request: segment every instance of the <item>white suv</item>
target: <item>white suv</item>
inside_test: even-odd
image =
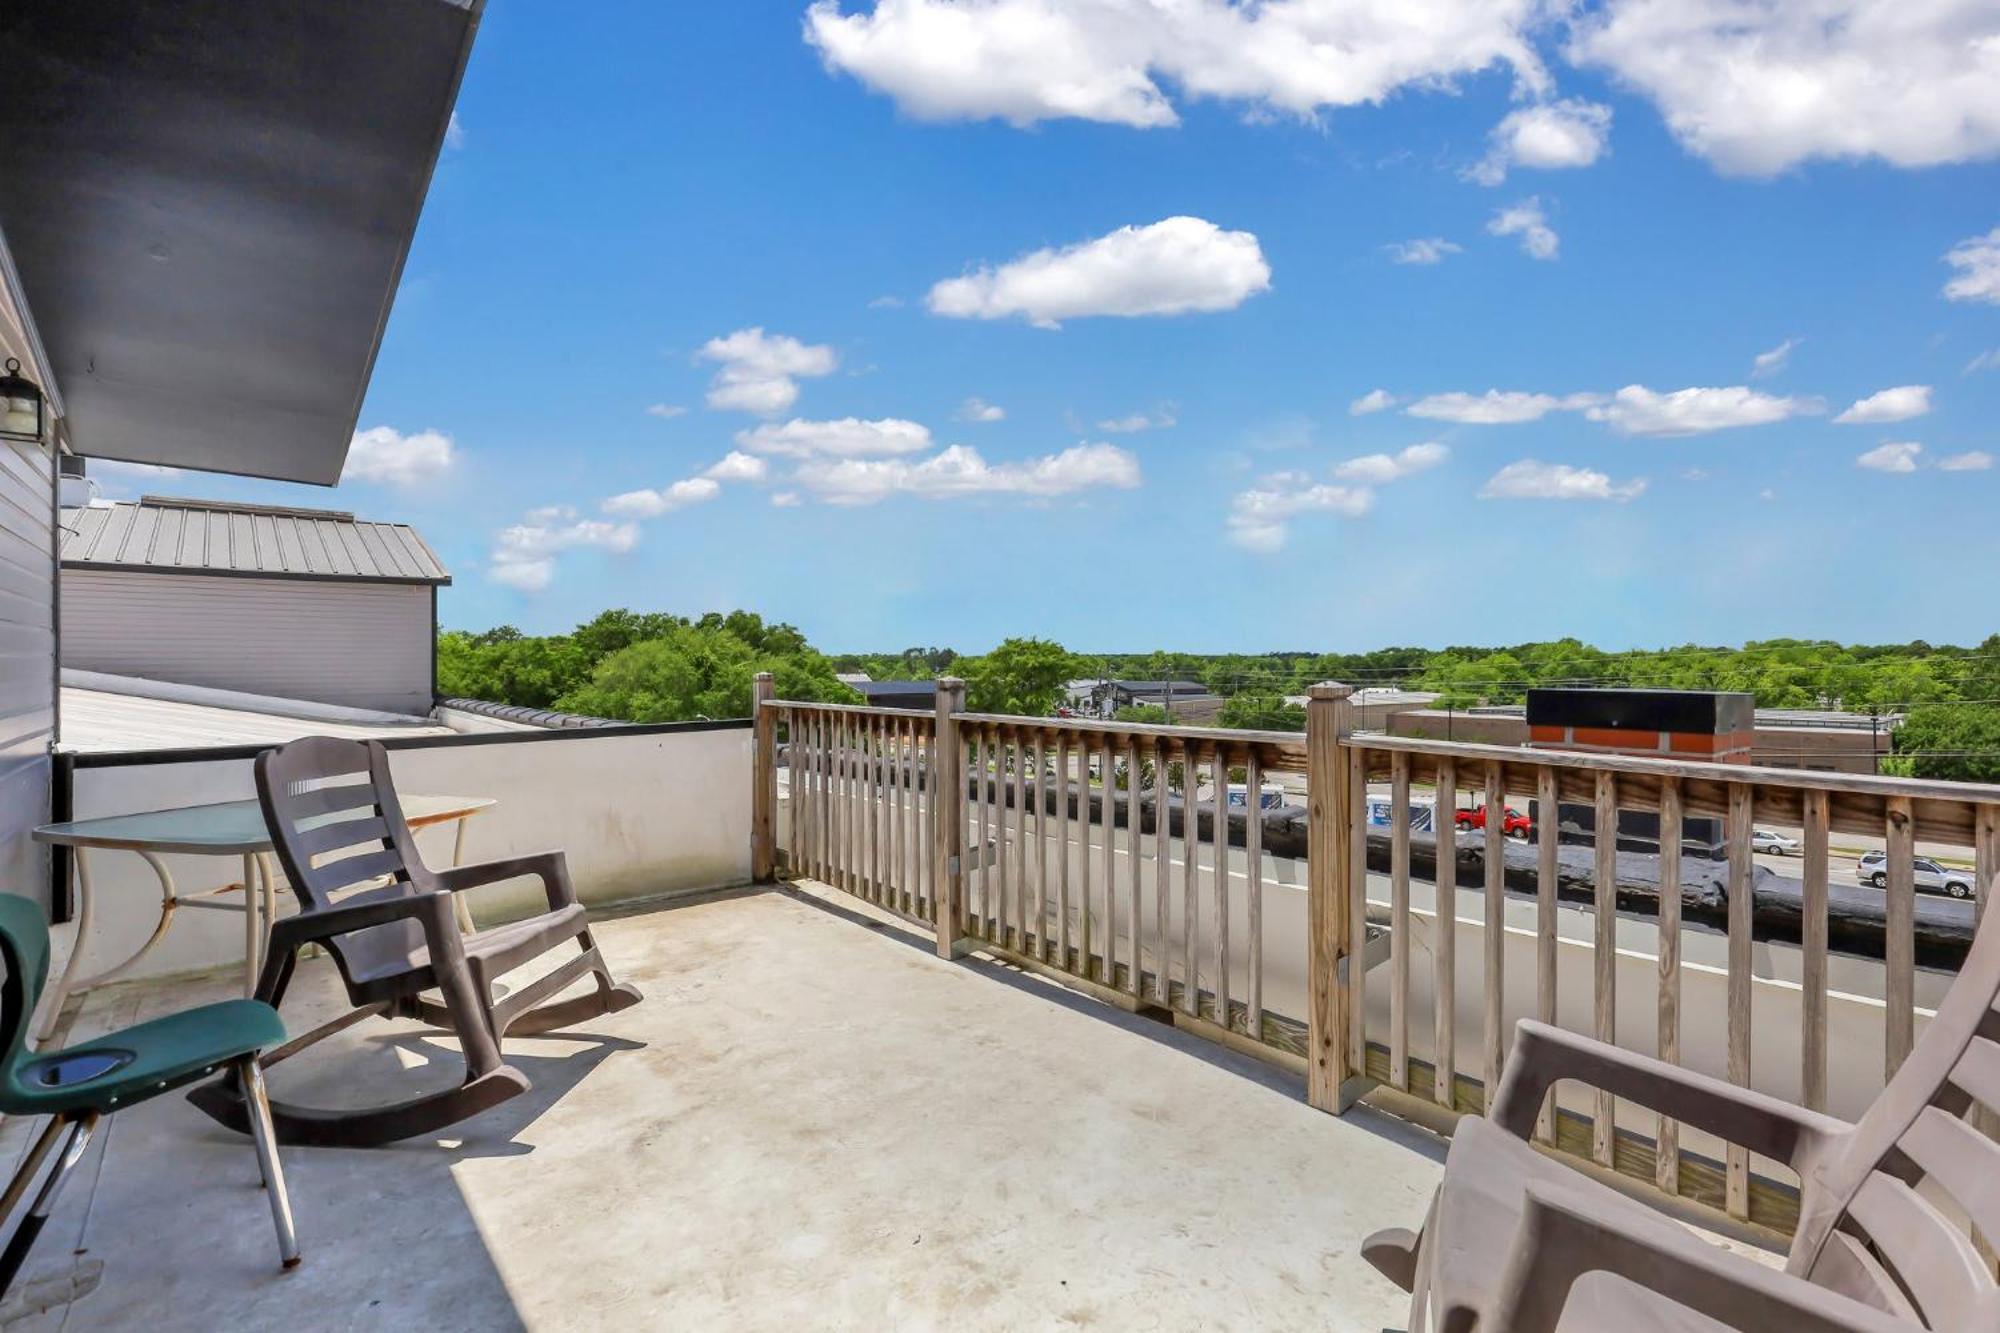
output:
[[[1973,880],[1970,872],[1946,869],[1935,861],[1924,857],[1915,857],[1913,861],[1915,886],[1918,891],[1942,894],[1961,899],[1968,898],[1972,895]],[[1880,888],[1887,888],[1886,852],[1877,850],[1866,853],[1858,863],[1856,875],[1858,881]]]

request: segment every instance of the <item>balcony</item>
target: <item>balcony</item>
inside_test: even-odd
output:
[[[127,1111],[59,1213],[14,1299],[103,1325],[292,1326],[306,1309],[357,1325],[827,1324],[1400,1326],[1408,1300],[1357,1258],[1364,1235],[1420,1219],[1457,1117],[1484,1108],[1516,1018],[1541,1017],[1851,1118],[1870,1101],[1930,1015],[1982,904],[1918,896],[1907,868],[1913,848],[1960,847],[1984,887],[2000,859],[2000,789],[1418,740],[1357,731],[1338,688],[1316,692],[1305,735],[1158,727],[962,713],[948,688],[938,713],[786,703],[763,690],[754,721],[689,731],[614,728],[545,738],[392,741],[399,780],[441,790],[498,790],[509,817],[478,827],[473,857],[568,845],[608,957],[648,1000],[577,1032],[509,1043],[534,1091],[442,1136],[376,1151],[286,1150],[306,1266],[279,1274],[244,1146],[175,1097]],[[1747,1249],[1781,1245],[1796,1219],[1797,1186],[1778,1165],[1607,1098],[1560,1090],[1543,1116],[1545,1146]],[[372,1103],[458,1076],[450,1046],[408,1023],[358,1026],[272,1073],[277,1091],[321,1103]],[[1583,803],[1610,829],[1622,808],[1720,820],[1718,859],[1670,839],[1653,854],[1597,843],[1411,828],[1412,808],[1451,809],[1469,803]],[[79,814],[241,794],[249,759],[235,753],[195,763],[98,756],[74,774]],[[235,992],[242,978],[217,934],[172,957],[183,972],[93,989],[71,1006],[71,1032],[83,1033]],[[1872,837],[1890,849],[1889,887],[1873,896],[1832,882],[1831,848]],[[1798,829],[1803,853],[1797,880],[1761,875],[1749,851],[1752,826]],[[284,1013],[298,1031],[343,1007],[326,962],[309,964]],[[1303,808],[1252,814],[1230,799],[1272,783],[1305,795]],[[103,898],[143,934],[145,885],[113,884]],[[505,896],[472,902],[482,924],[523,908]]]
[[[509,1044],[535,1089],[445,1138],[376,1151],[286,1149],[285,1162],[306,1258],[293,1274],[279,1273],[249,1151],[176,1096],[119,1115],[103,1168],[79,1176],[30,1263],[25,1296],[38,1301],[83,1285],[72,1319],[92,1327],[728,1327],[1128,1325],[1371,1328],[1397,1322],[1403,1298],[1353,1256],[1383,1212],[1419,1212],[1439,1173],[1440,1146],[1426,1134],[1372,1111],[1329,1118],[1305,1105],[1296,1080],[1159,1023],[1120,1013],[997,961],[939,961],[931,940],[834,891],[811,887],[725,891],[606,920],[599,941],[648,1001],[576,1033]],[[326,1102],[401,1097],[439,1048],[410,1023],[355,1028],[273,1074],[273,1086]],[[129,1020],[233,993],[235,973],[91,992],[78,1024]],[[325,960],[310,966],[285,1013],[299,1029],[346,1008]],[[457,1076],[449,1052],[437,1078]]]

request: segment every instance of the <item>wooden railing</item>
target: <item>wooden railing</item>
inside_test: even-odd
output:
[[[775,752],[778,728],[786,732],[786,837],[792,873],[813,878],[924,925],[935,923],[939,873],[936,850],[939,819],[934,716],[920,711],[816,704],[760,702],[756,736]],[[775,873],[776,765],[759,765],[759,794],[752,814],[761,834],[753,839],[753,869],[762,880]]]
[[[787,866],[933,928],[940,954],[984,950],[1304,1071],[1312,1104],[1337,1112],[1371,1089],[1440,1121],[1482,1110],[1500,1078],[1516,1019],[1564,1021],[1593,1035],[1829,1108],[1829,1001],[1839,999],[1840,1092],[1876,1077],[1851,1057],[1878,1005],[1883,1079],[1909,1054],[1919,1016],[1919,938],[1932,1002],[2000,867],[2000,788],[1353,734],[1347,686],[1314,686],[1304,735],[963,713],[961,683],[943,681],[936,713],[776,702],[759,683],[759,810],[776,811],[777,728],[788,732]],[[1795,1218],[1795,1195],[1736,1144],[1684,1143],[1679,1125],[1599,1095],[1545,1105],[1539,1134],[1552,1147],[1759,1225],[1785,1231]],[[1303,775],[1308,816],[1303,881],[1265,855],[1261,787],[1275,774]],[[1834,835],[1882,837],[1888,882],[1877,907],[1850,890],[1831,911],[1829,869]],[[1655,812],[1666,830],[1698,816],[1721,820],[1720,858],[1668,836],[1621,877],[1619,811]],[[1758,823],[1799,829],[1803,852],[1797,901],[1758,897],[1750,834]],[[1979,893],[1971,904],[1919,903],[1912,869],[1918,843],[1968,849]],[[1536,839],[1510,847],[1500,818],[1460,833],[1451,816],[1464,798],[1497,814],[1514,798],[1535,802]],[[1854,976],[1880,958],[1879,994],[1856,998],[1831,986],[1830,955]],[[1556,837],[1562,806],[1587,806],[1599,836]],[[775,818],[758,816],[760,874],[775,873]],[[1435,829],[1412,832],[1413,791],[1428,786]],[[1388,826],[1370,826],[1370,786],[1387,784]],[[1683,1023],[1688,998],[1722,1011],[1690,1033]],[[1752,1062],[1757,1047],[1784,1049],[1793,1069]],[[1370,934],[1387,936],[1387,960],[1371,974]],[[1251,795],[1246,809],[1228,804],[1232,784]]]

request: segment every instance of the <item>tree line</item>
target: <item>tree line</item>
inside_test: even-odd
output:
[[[633,721],[666,721],[746,715],[755,671],[772,670],[781,697],[822,702],[858,702],[860,696],[836,679],[840,672],[865,672],[874,680],[927,680],[951,673],[967,680],[968,707],[981,712],[1047,715],[1063,702],[1068,682],[1081,678],[1190,681],[1225,699],[1217,722],[1227,727],[1302,730],[1304,709],[1286,701],[1320,680],[1433,692],[1439,709],[1520,703],[1530,687],[1555,685],[1653,687],[1748,692],[1760,707],[1833,709],[1902,717],[1885,769],[1926,777],[2000,782],[2000,633],[1969,647],[1923,642],[1863,646],[1797,639],[1758,640],[1737,647],[1694,645],[1621,652],[1602,650],[1572,638],[1507,646],[1389,647],[1358,653],[1197,654],[1167,651],[1084,654],[1040,638],[1013,638],[978,656],[930,645],[883,653],[824,654],[798,630],[743,610],[692,617],[619,609],[606,611],[567,634],[531,637],[507,625],[483,632],[447,631],[438,640],[440,693]],[[1132,720],[1165,720],[1135,711]]]

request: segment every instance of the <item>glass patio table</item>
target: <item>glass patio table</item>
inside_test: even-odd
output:
[[[46,998],[37,1042],[49,1039],[69,994],[117,979],[142,961],[165,937],[177,906],[244,912],[245,919],[245,995],[253,995],[261,966],[263,941],[276,911],[276,873],[271,861],[272,841],[257,800],[242,800],[147,812],[51,823],[32,831],[37,842],[71,848],[77,913],[77,934],[62,973]],[[94,918],[94,895],[88,857],[92,850],[122,850],[134,853],[150,866],[161,886],[160,917],[147,940],[130,957],[86,979],[79,976],[82,961],[90,949]],[[402,798],[403,812],[411,831],[446,823],[456,823],[453,864],[462,861],[467,819],[497,803],[493,798],[411,794]],[[170,854],[241,858],[242,880],[191,893],[180,893],[162,856]],[[473,925],[462,894],[454,897],[461,928],[470,932]],[[241,903],[228,896],[241,892]]]

